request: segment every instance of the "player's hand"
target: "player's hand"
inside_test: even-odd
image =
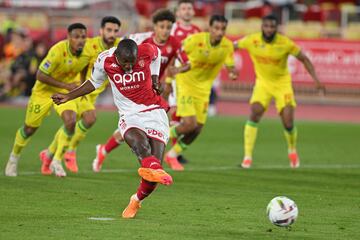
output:
[[[65,87],[68,91],[72,91],[74,89],[78,87],[78,84],[74,83],[68,83]]]
[[[54,103],[58,105],[62,104],[70,100],[70,99],[67,94],[63,94],[57,93],[53,95],[51,96],[53,97],[51,97]]]
[[[152,86],[155,91],[157,95],[161,95],[163,89],[161,87],[160,83],[156,82],[155,83],[154,81]]]
[[[232,80],[234,81],[238,79],[238,75],[239,75],[237,70],[236,69],[232,69],[234,70],[229,71],[228,77]]]

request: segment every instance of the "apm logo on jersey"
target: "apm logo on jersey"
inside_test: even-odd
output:
[[[113,76],[113,80],[116,84],[120,84],[124,87],[120,87],[120,90],[124,90],[136,88],[139,88],[139,85],[134,86],[134,83],[138,82],[145,81],[145,75],[143,71],[139,71],[141,72],[136,72],[121,74],[114,74]]]

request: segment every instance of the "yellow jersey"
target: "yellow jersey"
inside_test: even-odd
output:
[[[214,46],[210,45],[210,34],[207,32],[202,32],[188,36],[183,42],[183,50],[188,56],[191,67],[189,71],[182,73],[176,75],[176,81],[178,92],[189,94],[200,99],[208,100],[213,82],[224,64],[227,66],[234,66],[234,57],[233,59],[234,48],[232,42],[224,36],[218,45]]]
[[[270,84],[273,83],[287,82],[291,82],[291,77],[287,66],[287,62],[289,54],[296,56],[300,53],[301,50],[300,47],[287,37],[283,35],[277,33],[273,41],[270,43],[265,42],[262,37],[262,33],[258,32],[247,36],[238,41],[237,46],[241,49],[246,49],[249,53],[254,65],[257,81]]]
[[[101,36],[95,36],[97,37],[89,38],[87,39],[86,44],[84,48],[85,53],[90,56],[90,60],[88,68],[86,75],[86,80],[91,78],[92,69],[97,58],[100,53],[108,49],[103,43],[102,38]],[[92,92],[91,95],[95,96],[99,95],[102,91],[104,91],[109,81],[105,81],[103,85],[99,88]],[[117,37],[114,43],[114,46],[117,46],[121,39]]]
[[[39,67],[39,70],[45,74],[50,76],[58,81],[68,83],[77,82],[76,77],[89,63],[90,57],[83,51],[80,56],[75,56],[71,53],[69,44],[69,40],[64,40],[57,43],[51,47],[46,57],[44,58]],[[66,89],[58,88],[51,86],[40,81],[36,80],[35,86],[34,86],[32,91],[38,93],[47,93],[51,94],[57,92],[65,93],[68,92]]]

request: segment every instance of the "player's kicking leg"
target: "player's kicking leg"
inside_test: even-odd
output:
[[[155,189],[158,183],[165,185],[171,185],[173,181],[171,176],[163,170],[160,159],[162,159],[164,153],[165,145],[163,142],[154,139],[148,138],[146,134],[141,130],[133,128],[126,132],[125,139],[128,144],[137,156],[140,162],[141,166],[138,170],[139,174],[142,178],[140,185],[136,193],[131,197],[128,206],[124,210],[122,214],[122,218],[133,218],[136,216],[137,212],[141,206],[141,202],[152,193]]]
[[[106,144],[100,144],[96,145],[96,157],[93,161],[92,166],[93,171],[96,172],[100,172],[103,163],[108,153],[109,153],[120,145],[124,142],[124,140],[121,135],[121,134],[117,129],[107,141]]]

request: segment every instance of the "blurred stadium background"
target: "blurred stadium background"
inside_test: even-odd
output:
[[[275,12],[281,21],[280,31],[297,41],[313,61],[321,80],[327,86],[327,94],[320,97],[313,87],[312,81],[300,62],[290,58],[289,63],[297,96],[297,100],[301,103],[343,105],[360,105],[360,1],[356,0],[256,0],[250,1],[240,0],[236,1],[226,0],[197,0],[195,4],[196,14],[195,23],[206,31],[209,15],[217,13],[226,15],[229,20],[227,34],[232,39],[237,39],[247,34],[260,30],[261,17],[271,12]],[[168,0],[57,0],[48,1],[42,0],[1,0],[0,5],[0,24],[1,28],[0,41],[0,101],[7,103],[25,105],[34,83],[36,68],[49,47],[56,42],[66,37],[66,28],[68,24],[78,21],[87,25],[89,30],[89,37],[97,34],[101,17],[112,15],[119,17],[122,22],[121,34],[151,30],[151,15],[157,9],[163,7],[175,8],[176,1]],[[240,101],[244,102],[249,98],[254,81],[254,73],[251,62],[246,52],[237,52],[236,57],[237,65],[240,71],[239,81],[235,82],[228,81],[225,74],[220,74],[216,86],[220,102],[225,101]],[[106,105],[113,104],[108,90],[99,100],[99,104]]]

